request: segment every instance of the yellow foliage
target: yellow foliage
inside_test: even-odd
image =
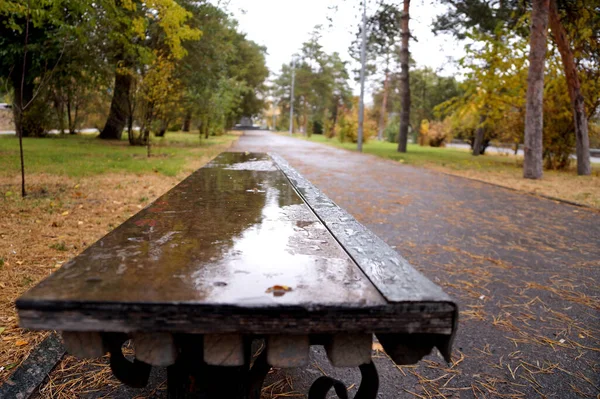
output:
[[[336,135],[342,143],[349,141],[355,143],[358,141],[358,109],[359,97],[353,97],[351,108],[342,107],[339,112],[337,123]],[[377,126],[377,122],[374,118],[369,118],[369,113],[365,108],[365,117],[363,125],[363,142],[367,142],[372,137],[376,135]]]
[[[425,146],[425,139],[427,136],[429,132],[429,127],[430,125],[429,120],[425,119],[424,118],[421,122],[419,129],[419,145],[423,146],[424,144]]]
[[[201,36],[201,31],[191,27],[184,22],[193,15],[187,11],[173,0],[149,0],[147,3],[149,8],[156,10],[156,14],[152,14],[166,34],[166,41],[174,58],[179,59],[186,55],[186,51],[182,44],[183,41],[190,40],[198,40]]]
[[[422,129],[421,134],[423,138],[423,143],[432,147],[443,147],[447,142],[451,140],[452,126],[452,122],[450,118],[447,118],[443,121],[432,121],[427,123],[427,129],[424,134]]]

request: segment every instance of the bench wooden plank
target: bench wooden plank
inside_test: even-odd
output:
[[[378,237],[330,199],[287,163],[283,158],[276,154],[269,154],[278,166],[284,173],[306,202],[358,265],[365,274],[389,302],[424,301],[442,301],[452,302],[451,298],[439,287],[416,270],[401,256]]]
[[[396,266],[398,255],[373,236],[361,241],[340,240],[342,247],[330,232],[342,234],[323,207],[334,208],[324,195],[318,194],[319,203],[308,193],[308,183],[278,157],[252,153],[224,153],[93,245],[23,296],[16,303],[22,327],[70,331],[222,333],[283,333],[298,334],[348,332],[381,332],[453,334],[456,307],[442,291],[403,262]],[[369,262],[350,247],[360,245],[379,261]],[[403,289],[385,288],[396,283]],[[378,244],[385,256],[375,253]],[[393,271],[378,270],[390,265]]]

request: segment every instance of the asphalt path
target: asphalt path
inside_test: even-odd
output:
[[[394,248],[412,264],[456,299],[460,307],[460,321],[451,364],[447,365],[436,351],[415,366],[396,367],[374,344],[375,361],[380,375],[380,398],[597,398],[600,391],[600,213],[474,181],[401,164],[396,162],[268,132],[253,131],[245,133],[234,147],[235,151],[276,152],[330,197]],[[303,397],[314,380],[324,374],[344,380],[353,396],[360,378],[357,370],[331,368],[322,349],[314,348],[308,366],[296,369],[276,370],[268,376],[264,398]],[[165,370],[154,369],[149,387],[141,391],[113,385],[104,390],[78,394],[82,398],[110,397],[117,398],[146,397],[165,398]],[[54,384],[69,375],[54,374]]]

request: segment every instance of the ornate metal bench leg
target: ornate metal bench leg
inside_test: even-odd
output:
[[[248,378],[249,380],[248,386],[249,388],[249,399],[260,399],[263,384],[266,377],[271,368],[267,361],[267,351],[263,350],[255,360],[253,365],[249,372]]]
[[[123,334],[106,334],[103,338],[108,350],[110,353],[110,366],[114,376],[126,385],[136,388],[142,388],[147,385],[151,369],[151,365],[145,363],[136,359],[132,362],[126,359],[122,352],[122,345],[129,339],[127,335]]]
[[[375,399],[377,396],[379,385],[379,380],[377,371],[375,366],[373,362],[372,362],[361,365],[359,368],[361,373],[361,383],[356,395],[353,399]]]
[[[175,364],[167,368],[168,399],[219,399],[223,398],[232,399],[260,399],[260,394],[264,380],[271,367],[266,363],[266,351],[260,354],[256,359],[252,368],[250,369],[249,360],[244,366],[211,366],[206,364],[203,359],[203,340],[194,335],[182,335],[177,337],[178,344],[181,349]],[[250,350],[251,340],[245,344],[245,359],[250,359]]]
[[[379,382],[377,371],[373,362],[364,364],[359,367],[361,374],[361,384],[354,399],[374,399],[377,397]],[[317,379],[312,385],[309,391],[308,399],[326,399],[327,394],[332,387],[334,388],[337,395],[340,399],[348,399],[348,395],[346,387],[341,381],[328,377],[323,376]]]
[[[346,387],[341,381],[334,379],[330,377],[322,376],[317,379],[311,386],[308,395],[308,399],[326,399],[327,394],[332,387],[334,388],[337,395],[340,399],[348,399],[348,396]]]

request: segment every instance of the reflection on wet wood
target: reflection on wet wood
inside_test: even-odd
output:
[[[163,196],[93,245],[24,295],[17,302],[21,326],[30,328],[81,331],[204,333],[290,333],[299,334],[349,332],[425,332],[448,335],[452,333],[456,306],[439,290],[427,290],[427,298],[411,293],[419,290],[407,289],[403,300],[390,302],[383,289],[373,284],[372,268],[365,274],[333,236],[299,194],[272,158],[264,154],[226,153],[193,174]]]

